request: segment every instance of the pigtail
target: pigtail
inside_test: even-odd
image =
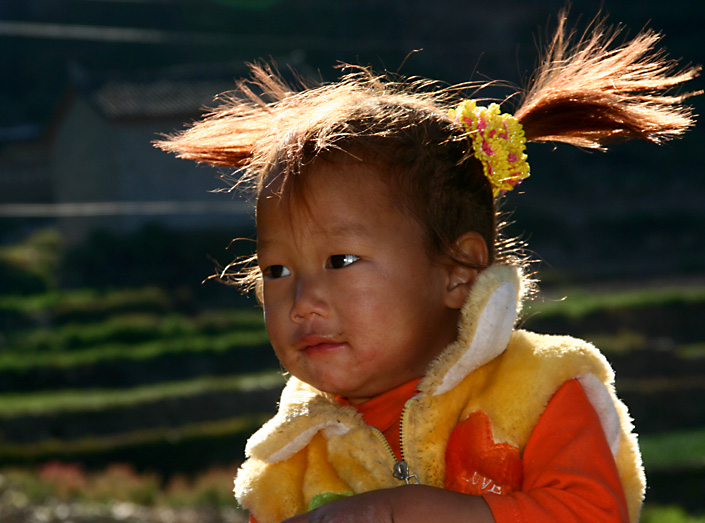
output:
[[[545,59],[534,77],[533,83],[514,115],[524,127],[527,141],[557,141],[588,148],[603,149],[608,143],[633,139],[641,139],[656,143],[679,136],[694,123],[692,109],[682,104],[686,98],[700,93],[694,92],[677,95],[665,94],[668,90],[696,77],[701,67],[688,67],[678,71],[676,62],[665,58],[664,53],[654,48],[662,36],[651,31],[643,31],[627,43],[613,47],[621,29],[607,27],[603,20],[595,21],[576,42],[573,33],[566,33],[566,14],[561,13],[555,35],[547,50]]]

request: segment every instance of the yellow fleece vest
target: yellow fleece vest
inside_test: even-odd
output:
[[[480,411],[489,416],[495,443],[508,443],[522,451],[553,394],[567,380],[577,378],[599,415],[609,444],[614,454],[626,496],[631,521],[638,521],[645,485],[640,455],[626,407],[615,397],[612,372],[604,357],[591,344],[569,337],[547,336],[513,329],[521,294],[521,275],[509,266],[494,266],[481,273],[463,309],[458,339],[433,362],[418,387],[420,392],[409,404],[405,412],[402,446],[410,469],[422,484],[443,487],[445,479],[445,450],[452,430],[472,413]],[[283,391],[279,412],[250,439],[246,451],[248,458],[238,473],[235,484],[236,497],[242,506],[251,511],[259,523],[277,522],[308,510],[315,496],[326,493],[357,493],[404,484],[390,474],[394,462],[376,430],[366,425],[354,408],[340,406],[331,396],[292,378]]]

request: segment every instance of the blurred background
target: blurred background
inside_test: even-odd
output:
[[[564,2],[371,1],[265,0],[1,0],[0,5],[0,521],[243,521],[229,490],[247,436],[273,413],[284,379],[268,344],[255,301],[208,278],[217,267],[251,251],[254,235],[251,204],[232,194],[214,191],[228,186],[219,177],[230,172],[180,161],[153,148],[150,142],[195,120],[246,73],[246,62],[273,60],[284,73],[326,81],[336,79],[340,61],[452,83],[500,78],[520,88],[526,85]],[[530,145],[532,177],[505,200],[510,234],[521,236],[531,247],[542,291],[526,312],[523,325],[536,331],[580,335],[598,344],[616,369],[618,391],[631,410],[641,439],[649,487],[643,521],[705,522],[705,339],[701,326],[705,310],[705,183],[702,158],[703,126],[661,147],[641,143],[617,145],[606,155],[565,146]],[[705,4],[686,1],[572,1],[570,20],[581,29],[602,9],[612,23],[625,23],[629,36],[646,27],[665,33],[662,46],[684,65],[705,63]],[[513,90],[499,87],[487,94],[504,99]],[[703,113],[703,96],[692,100],[696,113]],[[703,89],[704,81],[698,78],[688,89]]]

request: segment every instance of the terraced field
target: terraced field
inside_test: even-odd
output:
[[[133,291],[99,293],[84,291],[53,293],[27,297],[7,296],[0,298],[0,320],[4,341],[0,357],[0,462],[8,465],[35,464],[54,459],[77,461],[98,467],[116,461],[134,462],[142,469],[156,469],[166,474],[205,468],[214,463],[235,462],[241,457],[244,438],[271,412],[283,380],[267,342],[259,310],[209,310],[190,315],[176,310],[172,299],[164,292],[152,287]]]

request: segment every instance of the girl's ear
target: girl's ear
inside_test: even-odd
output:
[[[452,309],[460,309],[467,299],[469,293],[480,271],[487,266],[489,256],[487,244],[481,235],[476,232],[466,232],[455,241],[455,251],[460,259],[464,260],[467,264],[462,264],[450,259],[447,268],[447,282],[445,298],[445,305]]]

